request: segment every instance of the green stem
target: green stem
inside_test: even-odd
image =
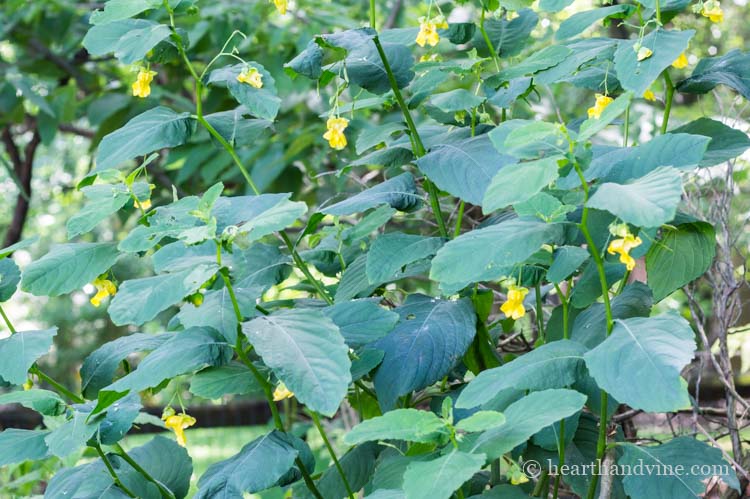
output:
[[[71,391],[39,369],[39,366],[33,366],[30,370],[30,372],[37,375],[41,379],[45,381],[52,386],[59,392],[75,403],[84,403],[85,401],[83,398],[75,394]]]
[[[455,238],[459,236],[461,232],[462,221],[464,213],[465,207],[465,203],[462,199],[459,204],[458,212],[453,237]]]
[[[347,478],[327,435],[318,415],[315,411],[310,410],[309,413],[315,426],[322,438],[330,456],[331,457],[338,472],[342,479],[345,488],[350,498],[350,499],[354,499],[355,495],[351,488]]]
[[[629,103],[625,110],[624,119],[624,133],[623,146],[626,147],[628,146],[629,138],[629,123],[630,109],[630,105]]]
[[[535,312],[538,331],[539,338],[542,340],[542,343],[546,343],[546,339],[545,335],[543,315],[543,307],[541,291],[541,283],[537,282],[535,286],[536,304],[536,312]]]
[[[555,477],[553,489],[553,499],[557,499],[558,497],[559,486],[561,481],[561,476],[562,476],[560,471],[565,463],[565,421],[564,419],[560,421],[560,433],[558,447],[558,471]]]
[[[656,20],[658,25],[660,26],[662,25],[661,18],[661,13],[660,0],[655,0],[655,6]]]
[[[124,485],[116,473],[111,463],[99,444],[96,444],[94,447],[97,453],[100,457],[108,471],[114,482],[125,494],[133,498],[138,497]]]
[[[163,497],[170,499],[175,499],[174,494],[163,486],[160,482],[155,479],[143,468],[134,460],[126,452],[118,442],[113,447],[123,460],[125,460],[128,464],[148,481],[155,485]]]
[[[250,174],[241,161],[235,150],[213,126],[201,115],[197,115],[197,119],[201,124],[224,148],[230,155],[241,172],[241,173],[255,195],[259,195],[261,193],[252,179]]]
[[[672,105],[675,88],[670,76],[669,75],[668,70],[665,69],[663,73],[665,83],[666,87],[665,106],[664,110],[662,123],[661,128],[661,134],[665,134],[667,131]]]
[[[419,158],[425,155],[426,151],[415,124],[401,93],[387,57],[378,36],[375,36],[373,40],[386,72],[392,90],[401,110],[410,132],[415,148],[414,152],[416,157]],[[434,184],[425,178],[424,184],[429,196],[432,209],[436,218],[439,230],[442,237],[448,238],[448,233],[444,219],[440,208],[438,191]]]
[[[375,0],[370,0],[369,5],[370,28],[371,27],[374,31],[376,28],[376,9]]]
[[[3,319],[7,326],[11,334],[15,334],[17,332],[16,331],[8,317],[2,307],[1,305],[0,308],[0,315]]]
[[[334,301],[333,300],[325,289],[322,283],[313,277],[307,265],[295,249],[293,244],[285,232],[282,231],[278,233],[281,235],[282,239],[289,250],[296,265],[314,287],[320,296],[325,300],[328,305],[333,305]]]
[[[490,485],[493,486],[499,484],[501,480],[501,475],[500,460],[499,458],[492,461],[490,470],[491,474],[490,479]]]
[[[484,24],[486,11],[483,7],[482,9],[479,28],[485,43],[491,55],[494,62],[495,62],[496,70],[500,72],[500,66],[499,57],[488,34],[485,29]]]

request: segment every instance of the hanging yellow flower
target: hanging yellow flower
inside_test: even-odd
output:
[[[674,68],[678,69],[682,69],[688,66],[688,59],[685,52],[684,52],[680,54],[680,56],[671,64]]]
[[[649,88],[643,94],[643,98],[649,101],[656,101],[656,97],[653,91]]]
[[[516,320],[524,316],[525,314],[525,307],[523,303],[524,300],[529,291],[527,288],[515,285],[511,285],[508,290],[506,302],[502,305],[500,309],[506,316]]]
[[[637,49],[637,61],[642,61],[652,56],[654,52],[650,49],[646,47],[641,47]]]
[[[338,150],[344,149],[348,143],[344,132],[348,125],[349,121],[348,119],[340,117],[330,117],[327,121],[327,130],[323,137],[324,139],[328,140],[331,148]]]
[[[628,271],[632,271],[635,267],[636,263],[635,259],[629,254],[630,251],[642,244],[641,238],[634,236],[628,232],[620,238],[612,240],[607,249],[608,254],[619,254],[620,258],[619,259],[621,263],[625,264]]]
[[[718,23],[723,22],[723,11],[720,4],[719,0],[707,0],[703,5],[700,11],[700,14],[710,19],[711,22]]]
[[[141,68],[137,76],[136,80],[132,85],[132,94],[137,97],[144,98],[148,97],[151,92],[150,84],[157,72]]]
[[[162,416],[162,420],[164,420],[166,427],[175,433],[177,442],[180,446],[185,447],[186,445],[186,439],[184,430],[194,425],[197,422],[195,418],[185,413],[177,414],[173,414],[174,410],[166,410]]]
[[[424,47],[425,45],[436,46],[438,43],[440,38],[437,32],[437,25],[433,21],[420,18],[420,29],[416,38],[416,42],[420,47]]]
[[[608,96],[601,94],[595,94],[596,100],[594,106],[588,109],[588,117],[591,118],[599,119],[602,113],[607,106],[612,103],[614,99]]]
[[[141,209],[145,211],[149,210],[151,208],[152,204],[151,200],[149,199],[142,201],[141,201],[137,199],[134,202],[134,207],[137,209]]]
[[[271,0],[275,6],[279,14],[284,15],[286,14],[288,6],[288,0]]]
[[[284,383],[279,383],[275,390],[273,394],[273,401],[280,401],[294,396],[294,393],[289,390]]]
[[[257,68],[253,67],[248,67],[241,72],[237,77],[237,81],[248,84],[253,87],[258,89],[262,88],[263,84],[262,79],[262,75]]]
[[[449,26],[446,19],[444,15],[441,14],[432,19],[432,21],[437,29],[447,29],[450,27]]]
[[[98,277],[92,283],[98,290],[95,296],[90,299],[90,303],[96,307],[100,306],[102,300],[108,296],[114,296],[118,290],[112,281]]]

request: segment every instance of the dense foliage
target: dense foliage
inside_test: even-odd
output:
[[[628,442],[613,415],[623,407],[656,414],[689,409],[694,401],[682,373],[697,351],[695,333],[685,318],[653,306],[704,274],[715,259],[715,228],[681,207],[685,177],[740,156],[750,145],[747,135],[709,117],[670,126],[675,94],[704,95],[720,84],[749,99],[750,54],[736,50],[702,59],[691,67],[688,56],[694,34],[723,18],[719,1],[645,0],[576,12],[544,36],[533,36],[541,15],[565,10],[571,0],[426,2],[422,17],[396,29],[371,0],[368,12],[359,5],[339,6],[346,29],[334,31],[324,11],[305,18],[284,0],[256,3],[226,15],[219,7],[191,0],[110,0],[82,21],[70,13],[65,29],[79,33],[83,47],[67,47],[90,62],[83,74],[64,60],[45,68],[17,53],[0,89],[0,108],[10,124],[21,125],[30,109],[35,123],[25,149],[51,141],[83,112],[98,128],[92,165],[77,183],[86,204],[66,221],[67,242],[54,245],[41,257],[19,269],[12,253],[39,244],[33,238],[0,249],[0,303],[12,300],[17,290],[53,298],[86,290],[121,334],[98,346],[80,365],[80,393],[54,380],[37,363],[49,352],[58,329],[16,330],[5,312],[3,319],[11,334],[0,340],[0,381],[18,388],[0,396],[0,403],[20,403],[44,415],[45,428],[0,431],[0,466],[54,457],[64,460],[88,446],[99,456],[84,463],[69,462],[47,484],[45,497],[186,497],[192,468],[185,431],[197,422],[183,409],[177,389],[161,423],[143,413],[142,397],[188,382],[195,397],[256,393],[268,401],[275,429],[212,466],[198,480],[196,497],[240,497],[281,485],[294,497],[353,498],[558,497],[562,489],[582,497],[685,498],[703,494],[708,478],[740,491],[740,480],[720,449],[686,436],[658,445]],[[66,17],[11,1],[6,28],[31,48],[56,34],[44,21]],[[558,110],[557,117],[512,112],[553,86],[586,93],[589,109]],[[320,432],[334,465],[316,476],[313,453],[291,426],[296,416],[311,421]],[[360,420],[342,439],[348,450],[338,457],[320,417],[335,417],[344,403]],[[160,436],[128,452],[119,444],[134,424],[161,424],[174,431],[176,441]],[[635,103],[664,107],[658,127],[647,140],[632,140]],[[287,45],[283,58],[261,55],[279,41],[277,28],[259,25],[276,18],[296,26],[302,43]],[[685,473],[608,475],[606,468],[637,464],[684,467]],[[586,37],[590,26],[601,23],[624,23],[634,29],[632,38]],[[498,355],[499,337],[521,338],[526,345],[516,355]],[[304,409],[298,416],[280,413],[278,402],[294,398]],[[556,465],[580,466],[581,474],[547,474]],[[303,87],[319,90],[291,103],[287,97]],[[347,182],[355,169],[366,184],[353,189]]]

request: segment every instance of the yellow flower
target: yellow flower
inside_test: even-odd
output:
[[[286,14],[288,6],[288,0],[271,0],[274,4],[279,14],[284,15]]]
[[[602,113],[607,106],[612,103],[614,99],[608,96],[601,94],[595,94],[596,99],[595,106],[588,108],[588,117],[591,118],[599,119]]]
[[[656,98],[654,93],[649,87],[643,94],[643,98],[650,101],[656,101]]]
[[[711,22],[718,23],[723,22],[723,12],[719,1],[715,0],[709,0],[703,4],[700,12],[702,16],[709,18]]]
[[[262,75],[256,67],[250,67],[243,70],[237,77],[237,81],[248,84],[255,88],[262,88],[263,84],[262,79]]]
[[[646,47],[640,47],[637,51],[637,61],[642,61],[652,56],[654,52],[650,49]]]
[[[432,19],[432,21],[437,29],[449,29],[449,25],[448,25],[447,21],[443,15],[439,15]]]
[[[180,446],[185,447],[186,445],[186,439],[184,430],[194,425],[197,422],[195,418],[185,413],[168,415],[169,413],[174,411],[165,411],[161,418],[165,421],[165,426],[175,433],[177,442]]]
[[[437,32],[437,26],[433,21],[421,20],[420,25],[420,30],[416,38],[416,42],[420,47],[424,47],[426,44],[435,47],[438,43],[440,38]]]
[[[23,388],[26,392],[27,391],[32,389],[34,385],[32,380],[31,379],[27,379],[25,383],[23,384]]]
[[[327,131],[323,136],[324,139],[328,140],[331,148],[338,150],[344,149],[348,143],[344,132],[348,125],[349,121],[348,119],[340,117],[332,117],[327,120]]]
[[[139,201],[137,198],[134,202],[134,207],[146,211],[150,209],[152,205],[152,203],[150,199],[148,199],[144,201]]]
[[[108,296],[113,296],[116,294],[117,290],[116,286],[109,280],[98,277],[92,283],[98,290],[95,296],[90,299],[90,303],[96,307],[100,306],[102,300]]]
[[[148,97],[151,92],[150,84],[157,73],[143,68],[141,68],[137,76],[136,80],[132,85],[132,92],[133,96],[144,98]]]
[[[500,309],[506,316],[516,320],[524,316],[525,314],[525,308],[523,302],[526,295],[530,291],[526,288],[514,285],[511,285],[508,290],[506,302],[502,305]]]
[[[273,401],[280,401],[294,396],[294,393],[287,388],[284,383],[280,383],[276,388],[273,394]]]
[[[642,244],[642,240],[638,237],[628,233],[624,235],[624,237],[612,240],[607,249],[608,254],[619,254],[621,263],[625,264],[628,271],[632,271],[635,267],[636,263],[635,259],[629,254],[630,251]]]
[[[684,52],[680,54],[680,56],[671,64],[674,68],[678,69],[682,69],[688,66],[688,59],[685,52]]]

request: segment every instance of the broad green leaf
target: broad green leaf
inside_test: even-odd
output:
[[[226,395],[238,394],[243,395],[249,394],[262,395],[262,388],[255,379],[252,372],[244,365],[236,361],[225,366],[214,367],[210,367],[195,374],[192,379],[190,385],[190,392],[196,396],[211,400],[220,398]]]
[[[284,65],[289,73],[291,70],[292,75],[297,74],[305,76],[311,79],[319,79],[322,73],[322,62],[324,53],[322,49],[315,40],[311,40],[307,45],[305,49],[299,53],[296,57]]]
[[[148,225],[137,225],[118,246],[119,251],[132,252],[139,252],[148,250],[157,245],[164,237],[177,238],[184,232],[204,224],[190,213],[198,208],[199,198],[190,196],[178,200],[168,205],[159,207],[148,217]]]
[[[495,19],[491,17],[485,21],[485,29],[495,51],[502,57],[508,57],[516,55],[526,46],[527,39],[538,22],[538,16],[532,9],[524,9],[517,12],[518,16],[510,20],[505,18],[501,19]],[[477,48],[479,55],[486,56],[489,54],[489,49],[481,33],[477,30],[472,41],[472,45]]]
[[[529,90],[532,79],[531,77],[527,77],[523,78],[517,78],[510,81],[507,87],[500,87],[487,101],[497,106],[503,108],[508,108],[512,106],[515,101]]]
[[[375,94],[383,94],[391,90],[389,79],[375,45],[371,40],[350,50],[344,62],[349,79],[354,83]],[[411,50],[404,45],[395,43],[382,42],[382,47],[399,88],[404,88],[410,83],[414,76],[413,66],[414,62]]]
[[[559,283],[563,281],[576,272],[589,257],[588,251],[577,246],[562,246],[555,249],[553,262],[548,269],[546,277],[550,282]]]
[[[84,361],[80,371],[82,392],[85,397],[90,399],[94,398],[100,389],[110,384],[120,363],[131,354],[137,352],[154,350],[172,337],[173,333],[167,333],[156,335],[152,335],[140,333],[136,333],[106,343],[91,353]]]
[[[476,315],[470,300],[465,298],[457,301],[435,299],[422,295],[410,295],[404,305],[394,310],[400,314],[400,320],[392,332],[377,342],[372,346],[385,352],[383,361],[374,377],[374,382],[380,405],[385,410],[393,408],[398,397],[426,387],[443,378],[460,360],[473,340],[476,330]]]
[[[576,13],[563,21],[560,26],[555,35],[557,40],[563,40],[578,35],[593,24],[609,16],[613,16],[626,18],[635,10],[633,5],[614,5]]]
[[[468,232],[445,244],[433,259],[430,276],[434,280],[439,281],[444,292],[449,293],[458,291],[468,285],[477,282],[495,280],[509,273],[515,266],[528,258],[544,244],[551,244],[559,241],[563,232],[561,224],[548,224],[536,221],[524,220],[510,220],[498,224]]]
[[[408,466],[404,475],[404,489],[406,499],[449,499],[455,490],[459,488],[484,466],[485,460],[485,454],[472,454],[453,449],[451,452],[431,461],[415,462]]]
[[[165,245],[158,249],[152,256],[152,261],[154,272],[158,274],[183,271],[184,270],[194,268],[199,265],[212,264],[217,262],[217,244],[213,241],[206,241],[202,243],[194,245],[188,245],[181,241],[177,241]],[[229,267],[233,267],[233,254],[223,251],[221,257],[223,262]]]
[[[555,423],[543,429],[532,437],[533,444],[546,450],[555,452],[559,449],[561,433],[560,432],[561,423],[565,422],[565,437],[564,444],[566,447],[570,444],[576,432],[582,412],[578,412],[569,417]]]
[[[678,91],[688,93],[695,93],[702,94],[707,93],[720,84],[726,85],[736,91],[746,99],[750,99],[750,53],[744,52],[735,49],[722,56],[705,58],[700,61],[689,78],[680,82],[677,86]]]
[[[585,266],[570,296],[570,305],[577,309],[583,309],[588,307],[598,300],[602,295],[602,288],[597,265],[590,259]],[[609,262],[605,260],[604,267],[605,279],[609,289],[616,282],[623,278],[625,271],[625,266],[618,261]]]
[[[682,193],[682,181],[678,171],[670,167],[661,167],[642,177],[623,184],[613,183],[603,183],[587,201],[587,207],[608,211],[625,222],[644,228],[658,227],[674,218]]]
[[[229,66],[212,71],[208,79],[208,84],[220,84],[226,86],[233,97],[246,108],[249,113],[262,119],[272,121],[276,118],[282,101],[276,94],[275,81],[272,75],[259,63],[252,61],[245,64],[241,63]],[[242,71],[248,68],[255,68],[262,76],[262,87],[258,88],[237,80]]]
[[[122,37],[131,31],[137,31],[157,24],[152,21],[141,19],[121,19],[103,25],[93,26],[89,29],[82,41],[82,44],[89,54],[97,57],[106,55],[115,52]],[[98,125],[99,121],[95,119],[92,125]]]
[[[0,365],[0,377],[7,382],[16,385],[21,385],[26,382],[28,371],[38,358],[46,354],[52,345],[54,337],[57,333],[57,327],[45,330],[20,331],[0,340],[0,358],[4,360]]]
[[[434,94],[430,99],[430,103],[442,111],[448,113],[452,113],[460,111],[468,111],[478,106],[483,103],[485,99],[465,89],[455,89],[447,92]]]
[[[537,392],[533,392],[510,405],[503,412],[506,418],[505,424],[482,433],[475,439],[468,439],[459,445],[460,449],[472,452],[479,452],[486,453],[488,459],[495,459],[512,450],[517,446],[525,442],[532,436],[544,428],[581,410],[586,400],[584,395],[573,390],[565,389],[554,389]]]
[[[49,431],[8,428],[0,433],[0,466],[4,466],[30,460],[39,460],[45,458],[48,454],[48,449],[45,443],[45,438],[49,433]]]
[[[358,491],[369,482],[375,467],[377,458],[381,448],[376,443],[366,443],[355,447],[339,458],[340,464],[349,485],[353,491]],[[329,466],[316,483],[318,489],[323,497],[347,497],[348,493],[336,466]],[[293,493],[293,497],[299,497],[303,499],[315,498],[306,486],[301,483]]]
[[[253,493],[261,491],[271,487],[286,473],[291,469],[299,453],[292,443],[293,437],[275,430],[245,445],[237,454],[230,458],[211,465],[199,480],[196,499],[206,499],[220,497],[242,497],[245,492]]]
[[[661,238],[652,245],[646,256],[646,266],[648,274],[648,285],[653,290],[655,301],[659,301],[678,289],[704,274],[708,269],[713,261],[716,251],[716,238],[714,229],[710,224],[702,222],[695,222],[672,227],[663,227]]]
[[[39,389],[32,389],[30,390],[18,391],[10,392],[0,395],[0,405],[9,404],[20,404],[26,407],[34,410],[44,415],[49,415],[53,416],[62,414],[66,407],[64,401],[55,392]]]
[[[247,115],[251,114],[245,106],[240,106],[233,110],[214,113],[205,116],[206,119],[226,141],[235,146],[250,146],[254,145],[264,132],[272,126],[273,122],[265,119],[248,118]]]
[[[481,432],[504,424],[506,420],[504,415],[500,412],[487,410],[480,410],[465,418],[460,420],[456,425],[456,429],[471,433],[472,432]]]
[[[71,243],[54,245],[45,256],[25,267],[21,284],[23,290],[38,296],[58,296],[81,288],[111,268],[119,256],[116,246],[111,243]]]
[[[85,443],[97,433],[98,426],[95,422],[87,423],[88,411],[77,410],[84,407],[76,405],[71,418],[50,432],[45,438],[45,442],[51,454],[60,458],[64,458],[79,450],[87,444]]]
[[[623,113],[630,104],[632,93],[626,92],[617,98],[610,104],[606,107],[599,118],[591,117],[582,123],[579,131],[578,140],[583,141],[587,140],[610,124]]]
[[[357,381],[369,373],[381,363],[384,356],[384,351],[372,348],[366,348],[361,351],[356,353],[356,357],[352,361],[351,373],[352,381]]]
[[[218,271],[218,264],[201,264],[192,269],[145,278],[128,280],[124,282],[111,302],[108,310],[113,323],[117,325],[133,324],[140,325],[155,318],[162,311],[178,303],[185,297],[195,292]]]
[[[527,200],[558,178],[558,158],[553,157],[538,160],[508,165],[501,169],[492,179],[484,195],[482,204],[483,212],[488,213]]]
[[[361,154],[365,151],[386,141],[395,133],[404,130],[404,125],[401,123],[395,122],[385,123],[385,124],[364,129],[357,138],[356,143],[356,150],[357,154]]]
[[[561,222],[565,221],[567,214],[576,209],[575,205],[564,205],[555,197],[545,192],[539,192],[527,200],[513,205],[513,209],[519,217],[530,217],[537,218],[548,223]]]
[[[564,45],[573,51],[557,65],[537,73],[534,77],[535,84],[550,84],[560,82],[575,76],[595,65],[600,61],[610,61],[618,44],[616,40],[604,38],[582,38],[564,42]],[[607,89],[614,91],[620,85],[616,83],[614,87]]]
[[[617,320],[610,336],[595,348],[584,355],[587,368],[600,387],[610,393],[620,402],[647,412],[669,412],[687,407],[690,403],[685,383],[679,373],[692,360],[696,347],[693,331],[685,319],[675,315],[661,315],[654,317]]]
[[[115,57],[124,64],[132,64],[143,60],[151,49],[170,36],[171,31],[169,26],[142,19],[135,20],[129,19],[122,19],[111,23],[95,25],[89,30],[83,40],[83,45],[91,54],[99,56],[114,52]]]
[[[699,166],[712,166],[734,158],[745,152],[750,146],[750,139],[746,133],[709,118],[702,117],[670,131],[668,135],[677,134],[689,134],[706,136],[711,139]]]
[[[557,65],[572,52],[568,47],[561,45],[551,45],[533,53],[528,57],[517,64],[503,70],[498,75],[499,80],[508,81],[516,78],[533,75],[533,74]]]
[[[104,5],[104,9],[94,11],[90,18],[90,23],[94,25],[101,25],[132,17],[150,9],[159,7],[163,3],[158,0],[108,0]]]
[[[96,160],[96,167],[92,173],[97,173],[107,169],[115,168],[124,162],[159,149],[174,147],[184,144],[192,134],[195,124],[189,113],[178,113],[166,107],[158,106],[143,113],[130,120],[122,127],[104,137],[99,145]]]
[[[503,390],[511,388],[522,390],[544,390],[554,388],[561,388],[571,385],[582,375],[583,365],[583,356],[586,351],[584,346],[572,340],[559,340],[547,344],[533,350],[499,367],[483,371],[465,387],[455,405],[460,408],[470,408],[478,406],[492,399]]]
[[[445,422],[432,412],[414,409],[395,409],[380,416],[366,420],[351,429],[344,437],[345,444],[353,445],[369,441],[392,440],[403,440],[412,442],[433,443],[439,443],[449,435],[449,430]]]
[[[226,227],[233,226],[239,227],[238,233],[249,235],[249,241],[254,241],[291,225],[299,219],[307,210],[306,204],[302,202],[293,202],[289,200],[291,193],[281,194],[263,194],[255,196],[220,197],[213,207],[212,214],[217,220],[217,231],[222,232]]]
[[[418,194],[413,176],[409,173],[404,173],[398,176],[394,177],[336,204],[325,206],[321,206],[320,211],[331,215],[348,215],[386,204],[400,211],[413,211],[422,206],[422,197]]]
[[[177,333],[154,350],[141,361],[137,368],[107,387],[107,391],[122,392],[128,390],[135,392],[157,386],[165,380],[179,375],[196,371],[209,366],[220,366],[228,363],[232,355],[232,349],[220,335],[213,330],[200,328],[191,328]]]
[[[283,310],[267,316],[262,316],[242,324],[242,330],[263,360],[265,364],[273,370],[275,375],[294,393],[296,398],[311,409],[331,417],[337,410],[347,391],[351,378],[350,371],[351,363],[348,356],[348,349],[336,325],[320,311],[309,309]]]
[[[67,223],[67,238],[71,239],[81,234],[89,232],[101,222],[133,200],[126,184],[98,184],[84,187],[81,190],[87,200],[78,213],[69,219]],[[146,201],[150,196],[150,190],[148,184],[144,182],[133,183],[133,190],[140,201]]]
[[[372,285],[390,281],[400,272],[403,267],[418,260],[434,255],[444,243],[443,239],[438,237],[428,237],[395,232],[382,235],[374,241],[367,255],[367,278]]]
[[[323,309],[323,313],[335,323],[348,346],[352,348],[357,348],[380,339],[391,331],[399,320],[399,315],[378,305],[376,301],[370,300],[355,300],[338,303]]]
[[[625,90],[632,91],[635,96],[641,96],[661,74],[668,67],[687,49],[690,39],[694,36],[695,30],[676,31],[659,28],[646,35],[641,41],[640,46],[636,48],[637,40],[621,42],[616,51],[614,59],[614,65],[618,79]],[[653,52],[651,56],[641,61],[637,60],[639,48],[647,48]]]
[[[20,270],[14,261],[10,258],[2,258],[0,261],[0,302],[4,302],[10,299],[16,292],[18,284],[21,279],[21,274]]]
[[[113,445],[123,439],[133,425],[142,408],[140,397],[139,393],[129,393],[129,394],[113,402],[106,408],[89,417],[88,422],[90,423],[96,416],[98,424],[98,441],[105,445]],[[98,421],[99,414],[104,414],[104,418],[100,421]],[[99,407],[94,407],[95,412]]]
[[[573,0],[540,0],[539,4],[539,8],[544,11],[549,12],[558,12],[564,9],[573,3]]]
[[[47,485],[44,497],[50,499],[69,496],[76,497],[95,497],[105,499],[126,499],[130,497],[124,491],[114,484],[113,480],[100,459],[72,468],[64,468],[59,470],[51,479]],[[117,460],[115,456],[110,456],[111,460]],[[143,499],[152,499],[148,495]],[[118,473],[123,473],[122,468]]]
[[[454,142],[441,143],[433,147],[428,154],[418,160],[417,165],[439,188],[473,204],[481,204],[488,185],[497,172],[516,160],[505,154],[498,154],[486,134],[480,136]]]
[[[193,467],[192,461],[186,449],[180,446],[173,440],[160,436],[156,436],[145,444],[128,451],[131,458],[150,473],[153,478],[157,480],[175,495],[176,499],[182,499],[188,495]],[[150,499],[161,499],[162,495],[153,484],[145,480],[143,476],[119,458],[118,461],[123,474],[120,475],[124,483],[139,497]],[[164,458],[169,455],[169,459]]]
[[[630,497],[657,497],[667,499],[674,499],[690,497],[703,497],[706,492],[706,483],[715,476],[719,476],[725,484],[736,490],[740,490],[740,485],[732,466],[724,460],[720,449],[712,447],[691,437],[678,437],[662,445],[650,446],[640,446],[628,443],[618,444],[623,452],[617,464],[635,469],[638,465],[643,469],[659,469],[662,473],[633,473],[624,475],[623,480],[625,491]],[[686,472],[680,473],[664,472],[665,467],[674,470],[679,466]]]
[[[40,237],[36,236],[31,238],[30,238],[19,241],[19,242],[4,248],[0,249],[0,258],[4,258],[9,255],[16,251],[27,248],[37,242]]]

